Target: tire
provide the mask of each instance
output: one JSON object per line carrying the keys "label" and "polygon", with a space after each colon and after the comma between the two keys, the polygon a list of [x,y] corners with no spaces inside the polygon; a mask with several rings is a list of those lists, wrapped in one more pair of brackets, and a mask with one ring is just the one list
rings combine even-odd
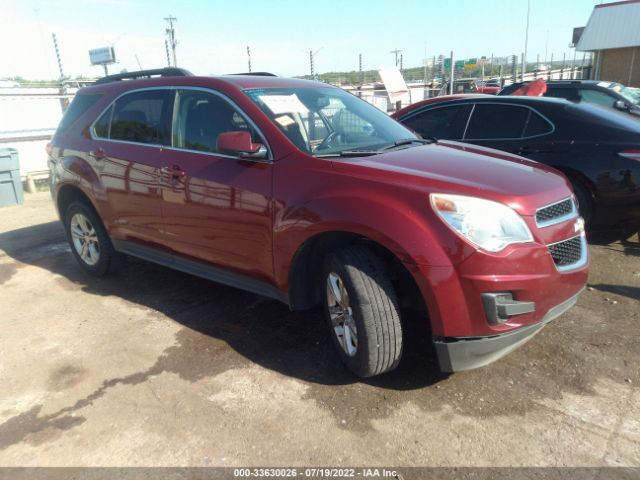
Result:
{"label": "tire", "polygon": [[[77,261],[86,272],[94,276],[100,277],[116,270],[122,264],[123,256],[115,251],[111,241],[102,222],[94,209],[83,202],[72,202],[67,209],[64,218],[64,224],[69,244],[72,252]],[[86,243],[87,249],[82,249]]]}
{"label": "tire", "polygon": [[[353,373],[361,377],[372,377],[395,369],[400,362],[403,345],[403,335],[397,297],[384,264],[370,249],[362,246],[350,246],[327,256],[324,263],[322,282],[322,295],[326,317],[332,337],[342,361]],[[342,296],[342,304],[336,297]]]}
{"label": "tire", "polygon": [[584,219],[586,223],[590,222],[593,214],[593,201],[591,196],[588,190],[581,184],[572,180],[572,185],[578,204],[578,208],[580,216]]}

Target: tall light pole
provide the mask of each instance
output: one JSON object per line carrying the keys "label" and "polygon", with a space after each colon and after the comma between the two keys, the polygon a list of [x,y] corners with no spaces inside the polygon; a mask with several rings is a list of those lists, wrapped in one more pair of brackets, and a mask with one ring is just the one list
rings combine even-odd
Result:
{"label": "tall light pole", "polygon": [[527,13],[526,24],[525,37],[524,52],[522,62],[522,80],[524,83],[524,76],[526,72],[526,60],[527,56],[528,38],[529,25],[530,11],[530,0],[527,0]]}

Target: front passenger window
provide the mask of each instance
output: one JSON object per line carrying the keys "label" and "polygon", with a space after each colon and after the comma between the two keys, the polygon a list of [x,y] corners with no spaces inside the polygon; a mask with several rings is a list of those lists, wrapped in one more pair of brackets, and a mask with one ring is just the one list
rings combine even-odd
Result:
{"label": "front passenger window", "polygon": [[217,139],[221,133],[233,131],[248,131],[252,136],[254,142],[258,141],[253,130],[243,116],[227,101],[218,95],[212,93],[200,91],[179,91],[178,96],[178,113],[174,130],[173,147],[213,153],[217,153]]}
{"label": "front passenger window", "polygon": [[431,137],[441,139],[461,139],[462,137],[467,116],[465,113],[467,109],[467,105],[459,105],[447,107],[439,107],[431,109],[418,113],[403,121],[404,124],[416,132],[424,138]]}

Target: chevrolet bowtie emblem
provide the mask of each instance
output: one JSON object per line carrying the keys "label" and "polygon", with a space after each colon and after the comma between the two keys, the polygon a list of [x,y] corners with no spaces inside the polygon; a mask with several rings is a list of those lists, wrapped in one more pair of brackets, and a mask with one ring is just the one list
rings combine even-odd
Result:
{"label": "chevrolet bowtie emblem", "polygon": [[581,217],[579,217],[574,224],[574,230],[576,233],[580,233],[584,232],[584,227],[585,223],[583,218]]}

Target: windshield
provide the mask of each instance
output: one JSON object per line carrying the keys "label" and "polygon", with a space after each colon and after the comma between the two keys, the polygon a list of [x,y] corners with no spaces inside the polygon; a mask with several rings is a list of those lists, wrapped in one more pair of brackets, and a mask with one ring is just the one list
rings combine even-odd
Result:
{"label": "windshield", "polygon": [[638,88],[627,87],[621,84],[617,83],[612,83],[608,88],[616,92],[625,98],[629,102],[633,104],[638,107],[640,107],[640,89]]}
{"label": "windshield", "polygon": [[284,88],[250,89],[244,91],[251,99],[295,145],[303,151],[318,156],[332,156],[347,152],[355,153],[376,151],[407,139],[418,139],[415,134],[375,107],[338,88],[326,87],[314,88]]}

